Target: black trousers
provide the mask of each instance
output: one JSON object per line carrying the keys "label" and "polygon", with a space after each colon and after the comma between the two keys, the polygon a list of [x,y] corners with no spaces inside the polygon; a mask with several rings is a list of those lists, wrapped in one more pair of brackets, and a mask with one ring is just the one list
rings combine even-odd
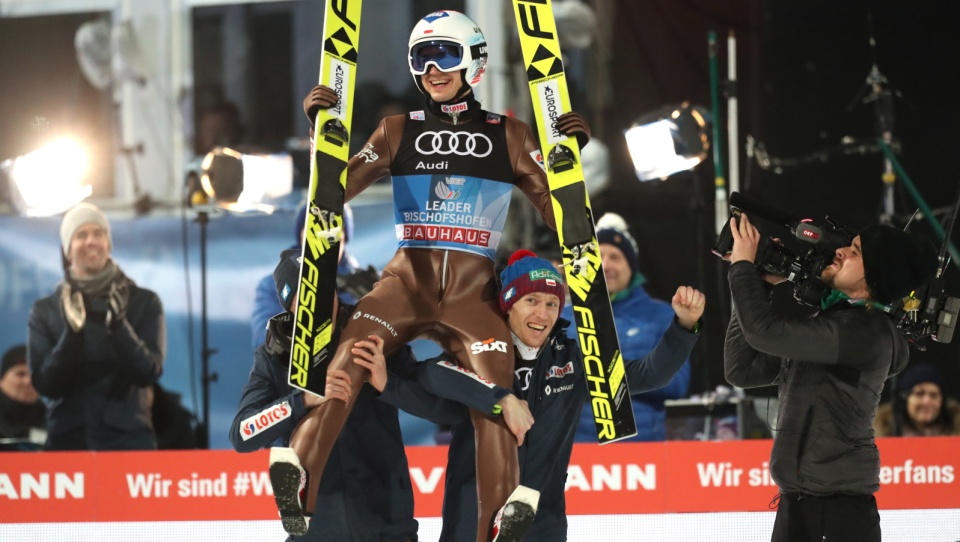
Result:
{"label": "black trousers", "polygon": [[771,542],[881,542],[880,519],[874,495],[837,495],[821,497],[799,494],[781,494],[776,516]]}

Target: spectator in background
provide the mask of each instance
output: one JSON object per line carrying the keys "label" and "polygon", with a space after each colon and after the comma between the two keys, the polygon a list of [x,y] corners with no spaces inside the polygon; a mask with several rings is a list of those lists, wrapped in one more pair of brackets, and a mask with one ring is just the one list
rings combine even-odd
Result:
{"label": "spectator in background", "polygon": [[[338,269],[338,283],[339,295],[346,303],[354,304],[367,292],[371,289],[378,278],[378,273],[371,267],[361,270],[355,258],[346,251],[347,242],[353,237],[353,214],[349,205],[345,203],[343,212],[344,222],[343,238],[340,246],[341,251]],[[274,316],[284,311],[277,299],[274,275],[268,274],[261,279],[256,288],[253,314],[251,319],[252,345],[253,349],[264,343],[267,331],[267,322]],[[294,231],[295,241],[290,248],[300,249],[304,240],[306,213],[306,203],[296,211]]]}
{"label": "spectator in background", "polygon": [[[671,326],[675,318],[674,310],[669,303],[652,298],[643,287],[646,280],[640,271],[637,246],[621,216],[607,212],[597,223],[597,238],[600,244],[602,264],[617,329],[623,359],[640,359],[652,350]],[[686,397],[689,388],[691,369],[688,358],[667,385],[657,390],[631,396],[638,434],[626,441],[661,441],[666,439],[664,400]],[[592,409],[587,404],[581,414],[576,436],[578,442],[597,442],[596,429]],[[574,322],[572,307],[567,306],[562,313],[563,318]],[[570,335],[575,336],[575,326],[571,326]]]}
{"label": "spectator in background", "polygon": [[238,151],[245,131],[242,121],[240,110],[234,103],[227,101],[221,101],[203,109],[198,113],[195,140],[195,153],[201,156],[219,146],[233,148]]}
{"label": "spectator in background", "polygon": [[47,405],[47,450],[144,450],[156,448],[147,390],[161,377],[166,347],[165,326],[161,301],[154,292],[137,286],[111,259],[112,245],[109,222],[98,207],[82,202],[65,213],[60,229],[65,279],[51,295],[35,302],[30,312],[28,334],[28,357],[33,383]]}
{"label": "spectator in background", "polygon": [[949,436],[960,435],[960,403],[944,396],[943,375],[933,364],[919,363],[909,367],[897,378],[896,397],[889,403],[879,407],[874,423],[876,437],[897,436]]}
{"label": "spectator in background", "polygon": [[[379,81],[368,81],[358,85],[355,95],[354,115],[352,124],[353,132],[350,138],[350,156],[359,153],[384,117],[405,113],[408,109],[402,100],[394,95],[385,84]],[[316,119],[310,119],[311,123]]]}
{"label": "spectator in background", "polygon": [[196,449],[198,445],[197,429],[199,424],[194,414],[183,406],[181,402],[181,395],[164,389],[157,381],[148,390],[148,397],[151,405],[152,419],[157,442],[157,449],[168,450]]}
{"label": "spectator in background", "polygon": [[31,377],[27,363],[26,346],[21,344],[8,349],[4,354],[0,366],[0,440],[0,449],[22,449],[22,445],[42,445],[46,438],[45,425],[45,409],[36,390],[31,383]]}

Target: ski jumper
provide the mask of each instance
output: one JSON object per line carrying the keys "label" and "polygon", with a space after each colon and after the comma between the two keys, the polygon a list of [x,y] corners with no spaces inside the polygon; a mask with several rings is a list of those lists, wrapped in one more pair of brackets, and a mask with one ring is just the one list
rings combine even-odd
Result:
{"label": "ski jumper", "polygon": [[[493,260],[506,218],[513,186],[519,187],[551,227],[555,225],[546,174],[537,161],[541,153],[526,123],[481,110],[479,102],[470,96],[454,104],[438,104],[428,100],[428,109],[385,118],[363,148],[348,163],[347,202],[384,175],[392,174],[398,251],[383,271],[380,282],[360,302],[346,324],[329,370],[343,369],[353,377],[353,399],[366,378],[366,371],[352,362],[351,346],[371,334],[382,336],[387,354],[418,337],[430,338],[456,359],[458,364],[507,389],[513,382],[513,349],[510,332],[498,306],[498,287]],[[519,483],[516,440],[502,421],[480,412],[471,411],[477,442],[478,541],[485,541],[492,518]],[[310,475],[305,512],[312,512],[320,475],[341,428],[353,405],[331,400],[312,411],[300,422],[291,439],[291,446]]]}

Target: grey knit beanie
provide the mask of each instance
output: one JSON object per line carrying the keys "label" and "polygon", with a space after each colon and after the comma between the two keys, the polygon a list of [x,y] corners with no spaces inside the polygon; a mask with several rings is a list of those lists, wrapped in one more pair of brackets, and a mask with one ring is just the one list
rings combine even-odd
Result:
{"label": "grey knit beanie", "polygon": [[87,203],[80,203],[66,212],[63,217],[60,228],[60,234],[62,251],[65,257],[69,256],[70,243],[74,235],[79,228],[86,224],[92,223],[101,226],[106,233],[108,241],[110,247],[112,247],[112,239],[110,233],[110,225],[108,219],[100,209],[94,205]]}

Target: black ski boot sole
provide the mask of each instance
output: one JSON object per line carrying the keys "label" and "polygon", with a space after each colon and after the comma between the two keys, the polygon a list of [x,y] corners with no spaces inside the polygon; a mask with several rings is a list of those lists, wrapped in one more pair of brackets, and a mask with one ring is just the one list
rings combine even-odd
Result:
{"label": "black ski boot sole", "polygon": [[277,507],[279,511],[283,528],[290,535],[302,535],[306,533],[308,528],[307,520],[300,503],[299,492],[301,475],[297,466],[289,463],[277,462],[270,465],[269,470],[270,478]]}

